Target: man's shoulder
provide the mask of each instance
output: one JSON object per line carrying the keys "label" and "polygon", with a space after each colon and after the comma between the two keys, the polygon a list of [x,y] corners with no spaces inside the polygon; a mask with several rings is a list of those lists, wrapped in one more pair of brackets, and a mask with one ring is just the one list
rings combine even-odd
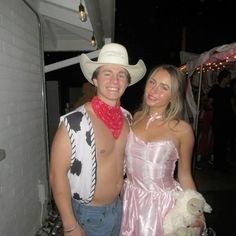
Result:
{"label": "man's shoulder", "polygon": [[72,111],[68,113],[61,116],[60,118],[60,122],[64,122],[64,123],[69,125],[70,127],[71,128],[75,130],[78,129],[75,127],[79,127],[85,114],[85,110],[83,106],[81,106]]}
{"label": "man's shoulder", "polygon": [[131,113],[127,110],[125,108],[121,107],[121,110],[123,114],[128,121],[131,126],[132,122],[133,118]]}
{"label": "man's shoulder", "polygon": [[127,110],[125,108],[121,107],[121,110],[124,115],[128,114],[131,115],[131,113]]}
{"label": "man's shoulder", "polygon": [[84,105],[80,106],[73,110],[65,114],[60,117],[62,119],[71,117],[76,116],[78,116],[80,114],[84,114],[84,106],[82,106]]}

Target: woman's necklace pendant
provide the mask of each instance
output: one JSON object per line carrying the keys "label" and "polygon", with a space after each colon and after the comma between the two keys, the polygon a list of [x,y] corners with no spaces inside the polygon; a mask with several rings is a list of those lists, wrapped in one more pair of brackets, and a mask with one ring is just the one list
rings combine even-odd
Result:
{"label": "woman's necklace pendant", "polygon": [[148,129],[149,126],[151,122],[152,122],[158,119],[162,118],[162,114],[160,114],[157,112],[151,115],[149,115],[149,118],[146,124],[145,129]]}

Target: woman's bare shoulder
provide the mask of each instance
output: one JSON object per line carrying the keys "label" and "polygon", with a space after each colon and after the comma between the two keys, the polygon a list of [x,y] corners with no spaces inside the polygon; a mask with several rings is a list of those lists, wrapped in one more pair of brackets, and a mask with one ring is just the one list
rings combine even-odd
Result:
{"label": "woman's bare shoulder", "polygon": [[188,132],[192,133],[193,132],[193,128],[192,128],[191,124],[184,120],[180,120],[178,121],[172,121],[171,124],[172,122],[171,126],[173,126],[175,130],[182,132],[186,133],[184,132],[190,133]]}
{"label": "woman's bare shoulder", "polygon": [[138,112],[135,112],[133,116],[135,120],[139,118],[141,116],[142,112],[140,111],[136,111]]}
{"label": "woman's bare shoulder", "polygon": [[188,129],[192,130],[192,127],[190,123],[184,120],[180,120],[179,124],[180,122],[180,127],[185,128],[183,129]]}

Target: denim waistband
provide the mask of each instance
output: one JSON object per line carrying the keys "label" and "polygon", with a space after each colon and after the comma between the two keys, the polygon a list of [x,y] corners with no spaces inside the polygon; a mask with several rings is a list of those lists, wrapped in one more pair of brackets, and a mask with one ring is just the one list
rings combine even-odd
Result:
{"label": "denim waistband", "polygon": [[117,197],[112,203],[103,205],[101,206],[97,206],[85,204],[81,204],[81,203],[74,199],[72,199],[73,203],[74,204],[79,205],[79,208],[84,210],[86,209],[87,211],[92,210],[90,211],[97,212],[95,211],[99,212],[102,211],[106,210],[104,211],[112,210],[117,207],[117,204],[121,201],[120,198],[121,197]]}

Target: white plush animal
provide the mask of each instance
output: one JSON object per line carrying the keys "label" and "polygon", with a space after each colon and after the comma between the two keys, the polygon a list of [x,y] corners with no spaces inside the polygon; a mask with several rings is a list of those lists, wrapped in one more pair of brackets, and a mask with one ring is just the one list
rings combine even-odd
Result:
{"label": "white plush animal", "polygon": [[187,228],[190,224],[194,223],[197,218],[205,212],[210,213],[212,210],[211,206],[207,203],[202,195],[198,192],[194,190],[190,189],[186,189],[183,191],[181,191],[174,193],[175,201],[175,205],[167,214],[164,220],[164,225],[163,223],[164,230],[164,234],[165,236],[188,235],[195,235],[197,234],[193,232],[197,228],[190,228],[192,227]]}

